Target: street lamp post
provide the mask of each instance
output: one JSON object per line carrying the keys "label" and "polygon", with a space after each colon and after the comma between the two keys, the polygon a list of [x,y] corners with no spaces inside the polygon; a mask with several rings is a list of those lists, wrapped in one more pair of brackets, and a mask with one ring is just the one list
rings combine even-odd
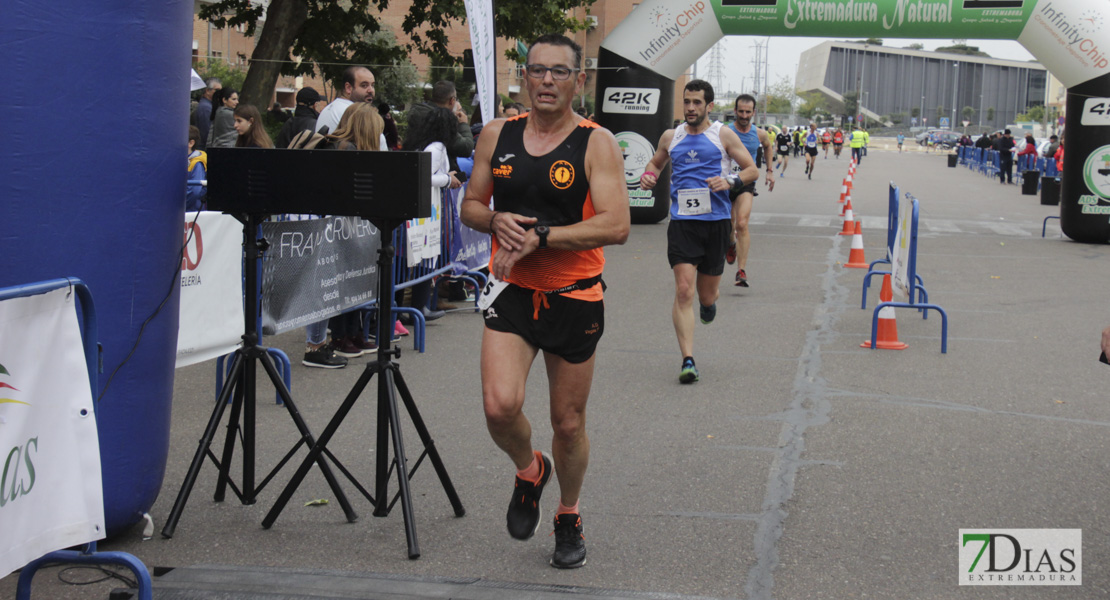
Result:
{"label": "street lamp post", "polygon": [[924,113],[925,94],[923,94],[921,98],[921,105],[919,115],[922,121],[923,128],[926,124],[926,119]]}
{"label": "street lamp post", "polygon": [[952,118],[951,125],[953,129],[956,121],[957,107],[956,109],[957,101],[958,77],[958,70],[959,66],[958,62],[954,62],[953,67],[954,67],[953,71],[954,75],[953,82],[952,109]]}

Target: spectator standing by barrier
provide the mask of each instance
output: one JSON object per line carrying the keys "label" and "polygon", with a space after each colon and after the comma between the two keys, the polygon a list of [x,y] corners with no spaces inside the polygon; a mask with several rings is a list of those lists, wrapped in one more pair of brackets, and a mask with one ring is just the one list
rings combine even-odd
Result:
{"label": "spectator standing by barrier", "polygon": [[1046,148],[1044,152],[1044,157],[1050,159],[1055,157],[1056,151],[1059,148],[1060,144],[1058,140],[1058,136],[1054,134],[1050,136],[1049,140],[1049,144]]}
{"label": "spectator standing by barrier", "polygon": [[857,165],[860,164],[862,156],[861,155],[864,142],[864,136],[862,130],[857,128],[852,131],[849,143],[851,150],[852,157],[855,161]]}
{"label": "spectator standing by barrier", "polygon": [[693,307],[695,292],[698,299],[702,324],[709,324],[715,319],[720,279],[724,269],[725,255],[731,232],[731,209],[728,199],[730,159],[741,167],[738,177],[744,186],[758,180],[758,171],[751,156],[737,135],[730,129],[708,119],[708,112],[714,98],[712,85],[702,80],[692,80],[685,87],[683,97],[685,123],[663,133],[654,155],[641,178],[641,189],[651,189],[657,184],[657,175],[670,162],[672,166],[670,223],[668,229],[668,258],[675,280],[675,300],[671,311],[682,360],[679,379],[682,384],[698,382],[699,376],[693,356],[694,320]]}
{"label": "spectator standing by barrier", "polygon": [[993,146],[995,150],[999,152],[999,162],[1000,168],[999,175],[1001,184],[1012,183],[1013,159],[1013,149],[1015,145],[1010,129],[1005,129],[1002,136],[996,139]]}
{"label": "spectator standing by barrier", "polygon": [[238,92],[231,88],[222,88],[213,96],[213,110],[211,114],[211,126],[207,140],[206,149],[222,147],[234,147],[238,134],[234,127],[234,118],[233,111],[238,106],[239,100]]}
{"label": "spectator standing by barrier", "polygon": [[[745,269],[750,246],[749,221],[754,198],[758,194],[756,190],[756,181],[745,185],[732,175],[729,196],[731,203],[732,234],[729,247],[726,253],[726,262],[730,264],[737,263],[738,269],[735,279],[735,285],[739,287],[749,287]],[[752,121],[755,115],[756,99],[749,94],[741,94],[734,102],[735,121],[732,128],[750,155],[756,157],[762,150],[762,156],[766,158],[766,183],[769,192],[774,190],[774,168],[769,158],[773,156],[772,143],[766,131],[752,127]],[[731,169],[737,173],[742,168],[733,160]]]}
{"label": "spectator standing by barrier", "polygon": [[[443,215],[442,204],[442,190],[446,187],[453,189],[461,188],[461,183],[456,176],[457,170],[451,167],[451,158],[447,149],[447,144],[455,135],[460,122],[452,111],[442,106],[432,106],[420,112],[418,118],[410,119],[402,149],[406,151],[423,151],[432,153],[432,200],[435,212]],[[433,282],[429,279],[411,286],[411,306],[421,311],[426,321],[436,320],[444,316],[446,311],[429,309],[429,304]]]}
{"label": "spectator standing by barrier", "polygon": [[1037,155],[1036,146],[1036,142],[1032,134],[1027,134],[1024,141],[1025,143],[1022,149],[1018,154],[1018,157],[1027,156],[1031,156],[1031,164],[1026,166],[1027,169],[1031,169],[1035,167]]}
{"label": "spectator standing by barrier", "polygon": [[261,114],[255,106],[248,104],[237,105],[233,113],[233,126],[238,135],[235,144],[236,148],[273,148],[273,144],[263,125]]}
{"label": "spectator standing by barrier", "polygon": [[1062,138],[1053,156],[1056,162],[1057,170],[1059,173],[1063,173],[1064,157],[1064,144]]}
{"label": "spectator standing by barrier", "polygon": [[[437,106],[446,109],[454,115],[456,119],[450,138],[446,141],[445,146],[449,155],[455,158],[470,156],[474,148],[474,140],[467,116],[462,112],[457,99],[456,89],[453,83],[446,81],[440,81],[433,85],[430,101],[413,105],[407,113],[406,121],[409,128],[427,118]],[[407,140],[409,136],[406,133],[406,141],[404,145],[408,146]]]}
{"label": "spectator standing by barrier", "polygon": [[276,148],[288,148],[290,143],[301,131],[310,130],[315,131],[318,114],[315,109],[315,105],[322,99],[319,94],[313,87],[304,87],[296,93],[296,105],[293,116],[285,122],[274,142]]}
{"label": "spectator standing by barrier", "polygon": [[206,150],[209,131],[211,126],[213,104],[212,100],[215,93],[222,88],[222,84],[220,80],[216,78],[209,78],[206,82],[206,87],[204,92],[200,97],[196,108],[192,116],[191,124],[197,127],[200,138],[196,149],[201,151]]}
{"label": "spectator standing by barrier", "polygon": [[[380,140],[384,127],[384,121],[370,102],[351,103],[345,111],[335,132],[327,136],[332,149],[342,150],[380,151]],[[328,320],[332,338],[331,346],[336,355],[349,359],[358,357],[375,351],[377,347],[375,343],[368,340],[363,334],[362,318],[368,312],[357,309],[352,309]]]}
{"label": "spectator standing by barrier", "polygon": [[[474,230],[492,233],[491,284],[483,296],[484,328],[481,358],[483,399],[488,429],[495,443],[511,458],[518,472],[506,521],[511,537],[529,539],[540,526],[539,500],[554,467],[558,474],[560,499],[555,516],[555,550],[550,563],[557,568],[581,567],[587,560],[578,500],[589,458],[589,441],[585,427],[585,411],[593,375],[596,345],[604,330],[601,274],[604,263],[603,246],[625,243],[631,227],[623,158],[612,133],[574,114],[570,105],[585,83],[580,46],[562,35],[545,35],[534,41],[527,55],[525,83],[533,108],[525,118],[492,121],[485,126],[475,157],[475,167],[461,209],[462,222]],[[553,458],[532,447],[531,426],[522,411],[528,371],[538,352],[542,350],[549,380]]]}
{"label": "spectator standing by barrier", "polygon": [[[369,103],[373,101],[375,94],[375,77],[369,69],[359,66],[352,66],[345,69],[341,77],[339,95],[321,111],[317,118],[316,125],[317,132],[323,133],[332,132],[337,128],[344,113],[349,106],[354,103],[365,102]],[[388,150],[384,135],[380,138],[380,150]]]}
{"label": "spectator standing by barrier", "polygon": [[[207,156],[204,151],[196,149],[200,139],[199,129],[191,124],[189,128],[188,147],[189,151],[187,171],[188,175],[188,181],[202,181],[206,179]],[[198,211],[204,209],[204,199],[206,195],[206,187],[202,185],[186,185],[185,211]]]}

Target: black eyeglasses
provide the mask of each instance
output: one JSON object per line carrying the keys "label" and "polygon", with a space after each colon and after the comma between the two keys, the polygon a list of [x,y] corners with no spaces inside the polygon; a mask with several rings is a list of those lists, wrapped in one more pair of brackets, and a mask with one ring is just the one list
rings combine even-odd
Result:
{"label": "black eyeglasses", "polygon": [[542,65],[529,64],[525,66],[525,70],[528,76],[535,79],[543,79],[548,72],[550,72],[554,80],[563,81],[569,79],[571,75],[580,69],[563,66],[549,67]]}

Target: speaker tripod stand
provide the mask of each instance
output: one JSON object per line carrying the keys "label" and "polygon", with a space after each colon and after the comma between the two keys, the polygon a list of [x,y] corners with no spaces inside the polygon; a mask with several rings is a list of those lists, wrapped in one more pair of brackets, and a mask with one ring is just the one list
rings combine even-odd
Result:
{"label": "speaker tripod stand", "polygon": [[[216,400],[214,409],[162,532],[164,538],[172,537],[205,458],[211,459],[218,469],[219,477],[214,496],[215,502],[223,501],[228,487],[243,504],[254,504],[258,494],[293,456],[302,445],[314,448],[314,439],[265,347],[258,344],[258,261],[269,244],[256,233],[264,215],[251,213],[237,217],[243,224],[244,270],[246,295],[243,344],[234,354],[226,380]],[[275,387],[300,434],[300,438],[259,485],[255,485],[255,454],[256,362],[260,363]],[[350,522],[358,518],[327,462],[317,454],[315,460]],[[221,458],[217,459],[210,447],[230,398],[232,406]],[[243,468],[241,490],[232,480],[230,474],[236,438],[241,438]]]}
{"label": "speaker tripod stand", "polygon": [[[402,508],[409,558],[414,559],[420,556],[409,485],[409,481],[426,457],[430,460],[457,517],[463,516],[465,511],[397,363],[391,359],[400,356],[400,348],[391,348],[393,290],[392,286],[394,249],[391,242],[393,230],[402,223],[393,220],[370,218],[381,232],[382,245],[378,258],[379,291],[377,315],[377,360],[367,363],[364,371],[317,440],[263,521],[263,528],[271,527],[314,463],[322,463],[322,455],[326,455],[374,506],[374,516],[386,517],[399,499]],[[366,490],[326,447],[371,380],[378,375],[376,469],[373,494]],[[398,393],[425,449],[411,469],[407,467],[397,399]],[[398,490],[391,500],[388,491],[390,475],[396,473]],[[390,440],[394,457],[390,461]]]}

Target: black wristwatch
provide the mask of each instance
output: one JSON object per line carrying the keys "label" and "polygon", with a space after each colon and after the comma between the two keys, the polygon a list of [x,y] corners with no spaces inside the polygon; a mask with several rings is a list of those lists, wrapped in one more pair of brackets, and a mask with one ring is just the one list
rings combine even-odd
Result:
{"label": "black wristwatch", "polygon": [[550,232],[550,228],[546,225],[537,225],[534,230],[538,237],[539,241],[538,249],[547,249],[547,239]]}

